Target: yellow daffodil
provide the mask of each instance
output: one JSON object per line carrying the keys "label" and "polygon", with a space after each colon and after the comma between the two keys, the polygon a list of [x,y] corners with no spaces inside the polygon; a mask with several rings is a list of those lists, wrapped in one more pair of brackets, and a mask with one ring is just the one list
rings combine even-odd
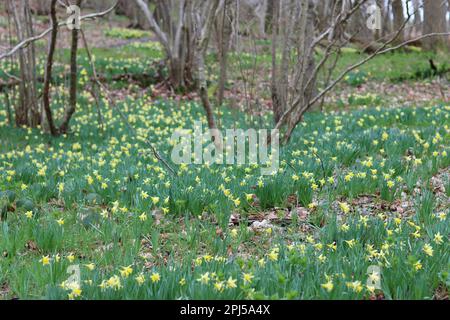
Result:
{"label": "yellow daffodil", "polygon": [[334,286],[333,282],[330,279],[328,282],[321,284],[321,287],[325,289],[327,292],[331,292],[333,290]]}
{"label": "yellow daffodil", "polygon": [[433,251],[434,253],[432,246],[429,244],[425,244],[422,249],[423,252],[427,255],[431,257],[433,256]]}
{"label": "yellow daffodil", "polygon": [[244,284],[248,284],[253,282],[252,281],[254,277],[251,273],[245,273],[244,272],[243,277]]}
{"label": "yellow daffodil", "polygon": [[122,267],[120,271],[121,276],[124,278],[126,278],[133,273],[133,268],[132,270],[131,264],[130,266]]}
{"label": "yellow daffodil", "polygon": [[49,265],[50,263],[50,259],[48,255],[47,256],[43,256],[40,261],[41,262],[43,266]]}
{"label": "yellow daffodil", "polygon": [[156,283],[159,282],[161,278],[160,279],[160,274],[158,273],[152,273],[152,276],[151,274],[150,278],[152,282],[152,283]]}

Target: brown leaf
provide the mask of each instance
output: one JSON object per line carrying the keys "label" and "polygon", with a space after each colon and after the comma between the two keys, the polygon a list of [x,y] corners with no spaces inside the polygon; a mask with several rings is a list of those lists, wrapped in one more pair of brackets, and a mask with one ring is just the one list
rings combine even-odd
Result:
{"label": "brown leaf", "polygon": [[298,219],[304,221],[308,219],[309,213],[307,209],[303,207],[296,207],[298,208],[294,208],[291,212],[291,217],[294,214],[296,214],[298,218]]}
{"label": "brown leaf", "polygon": [[32,240],[28,240],[26,243],[25,247],[29,250],[32,251],[38,251],[38,248],[37,244],[33,241]]}

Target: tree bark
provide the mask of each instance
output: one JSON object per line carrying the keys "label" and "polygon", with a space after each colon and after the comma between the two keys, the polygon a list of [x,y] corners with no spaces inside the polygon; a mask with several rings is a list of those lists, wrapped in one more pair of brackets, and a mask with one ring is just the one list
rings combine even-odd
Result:
{"label": "tree bark", "polygon": [[51,1],[53,0],[30,0],[30,5],[31,9],[35,14],[40,15],[47,15],[50,13]]}
{"label": "tree bark", "polygon": [[230,17],[231,1],[229,0],[225,0],[222,16],[218,18],[218,24],[217,22],[218,32],[219,58],[220,70],[218,85],[218,91],[217,95],[218,107],[222,106],[224,98],[225,87],[227,79],[228,57],[228,52],[230,47],[230,43],[232,30],[232,22]]}
{"label": "tree bark", "polygon": [[[424,0],[424,15],[423,34],[440,33],[447,32],[447,24],[446,20],[447,10],[445,10],[445,6],[441,6],[446,3],[439,0]],[[443,37],[441,38],[432,38],[424,39],[423,43],[425,49],[435,51],[440,48],[450,48],[450,41],[449,37]]]}
{"label": "tree bark", "polygon": [[[15,108],[15,122],[17,127],[24,126],[28,126],[28,115],[29,93],[26,86],[27,76],[25,69],[27,66],[26,60],[24,52],[27,49],[23,49],[18,52],[19,59],[20,75],[21,80],[19,84],[19,104]],[[9,0],[10,10],[12,13],[16,31],[16,34],[19,41],[23,40],[24,36],[22,31],[22,27],[18,11],[17,4],[14,0]]]}
{"label": "tree bark", "polygon": [[6,108],[8,122],[9,126],[12,126],[13,124],[12,116],[11,105],[10,101],[9,94],[6,90],[4,93],[5,106]]}
{"label": "tree bark", "polygon": [[392,0],[386,0],[385,6],[383,8],[383,22],[382,35],[384,37],[392,33],[393,29],[393,25],[391,17],[392,15]]}
{"label": "tree bark", "polygon": [[421,28],[422,18],[420,14],[420,0],[413,0],[413,12],[416,12],[413,20],[414,26],[411,31],[411,38],[417,37],[420,32],[421,32]]}
{"label": "tree bark", "polygon": [[[403,24],[405,20],[403,4],[403,0],[392,0],[393,22],[394,33],[401,29]],[[401,32],[398,36],[396,40],[395,39],[394,44],[398,44],[403,42],[404,40],[404,32]]]}
{"label": "tree bark", "polygon": [[52,0],[51,7],[51,15],[52,27],[53,27],[50,39],[45,75],[43,93],[43,107],[46,117],[46,121],[42,121],[42,126],[43,128],[47,126],[52,136],[57,136],[57,130],[54,124],[52,113],[50,105],[50,84],[52,76],[53,61],[57,38],[58,30],[58,23],[56,15],[56,6],[57,0]]}
{"label": "tree bark", "polygon": [[365,48],[374,40],[374,35],[372,31],[367,27],[367,21],[368,15],[367,17],[366,11],[367,7],[363,4],[355,13],[352,17],[350,21],[350,27],[349,31],[353,36],[352,41],[361,46]]}
{"label": "tree bark", "polygon": [[[204,58],[205,57],[212,29],[212,25],[216,17],[216,12],[219,5],[219,0],[212,0],[212,3],[207,4],[205,19],[201,25],[197,19],[197,28],[195,31],[196,37],[195,56],[198,88],[203,107],[205,111],[208,123],[209,129],[212,130],[215,145],[219,148],[223,146],[217,133],[217,126],[216,124],[213,110],[209,100],[207,83],[206,78],[206,70]],[[191,11],[187,13],[193,16],[195,12]]]}
{"label": "tree bark", "polygon": [[[76,109],[77,97],[77,63],[78,45],[79,31],[76,27],[72,30],[71,53],[71,60],[70,83],[70,88],[69,107],[65,111],[62,122],[59,128],[59,133],[64,134],[68,132],[70,122],[71,118],[74,113]],[[77,0],[76,5],[81,6],[82,0]]]}
{"label": "tree bark", "polygon": [[[23,48],[18,51],[20,72],[19,97],[19,103],[15,105],[15,118],[16,126],[27,126],[36,127],[40,122],[40,117],[39,108],[37,104],[36,89],[35,47],[33,42],[27,48]],[[8,3],[9,5],[9,9],[12,14],[18,40],[21,41],[32,36],[33,35],[32,24],[32,19],[28,1],[23,0],[19,1],[14,1],[10,0]]]}
{"label": "tree bark", "polygon": [[272,63],[271,88],[272,106],[274,114],[274,124],[278,123],[284,110],[283,104],[280,98],[280,94],[278,88],[278,70],[277,57],[278,39],[280,19],[280,4],[277,0],[273,8],[272,41]]}
{"label": "tree bark", "polygon": [[[281,44],[283,53],[281,61],[280,68],[272,67],[272,97],[274,105],[274,119],[276,123],[276,129],[286,126],[286,131],[283,138],[284,143],[288,142],[295,128],[302,118],[304,114],[311,106],[310,102],[316,89],[316,83],[314,53],[313,45],[315,24],[314,4],[312,0],[301,0],[299,4],[294,0],[290,0],[286,8],[280,9],[280,17],[282,16],[281,12],[289,8],[287,17],[281,17],[286,20],[280,25],[280,29],[284,30],[284,38]],[[296,57],[295,68],[291,69],[289,61],[294,48],[297,54]],[[276,64],[274,57],[277,52],[273,47],[272,52],[272,63]],[[277,102],[282,109],[277,111]]]}
{"label": "tree bark", "polygon": [[193,89],[191,73],[192,63],[190,52],[195,44],[191,39],[189,34],[191,27],[186,16],[187,7],[193,7],[192,1],[181,0],[177,3],[180,5],[176,8],[174,3],[158,2],[158,8],[157,12],[160,17],[155,17],[153,13],[146,2],[142,0],[134,0],[146,18],[150,28],[155,34],[158,40],[163,47],[168,61],[169,71],[169,81],[172,87],[177,90]]}
{"label": "tree bark", "polygon": [[267,12],[265,22],[265,33],[268,34],[272,34],[272,29],[274,24],[275,8],[276,5],[279,0],[267,0]]}

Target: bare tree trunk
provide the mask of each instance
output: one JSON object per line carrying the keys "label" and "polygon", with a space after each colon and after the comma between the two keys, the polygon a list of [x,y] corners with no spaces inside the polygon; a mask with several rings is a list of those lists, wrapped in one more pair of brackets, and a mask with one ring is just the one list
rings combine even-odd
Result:
{"label": "bare tree trunk", "polygon": [[353,41],[364,48],[365,48],[374,41],[374,35],[371,30],[367,26],[367,20],[366,9],[367,7],[363,5],[356,11],[350,22],[350,31],[353,36]]}
{"label": "bare tree trunk", "polygon": [[11,105],[9,95],[7,89],[4,93],[5,106],[6,108],[8,122],[9,126],[12,126],[13,124],[12,116]]}
{"label": "bare tree trunk", "polygon": [[[59,133],[63,134],[68,132],[70,120],[76,109],[77,97],[77,62],[79,30],[75,27],[72,31],[71,54],[71,60],[70,83],[70,88],[69,107],[65,111],[62,122],[59,128]],[[76,5],[81,6],[82,0],[77,0]]]}
{"label": "bare tree trunk", "polygon": [[310,52],[314,37],[314,25],[315,17],[313,4],[311,0],[302,0],[301,7],[301,14],[299,32],[302,36],[299,46],[298,51],[304,53],[299,60],[301,66],[294,78],[295,80],[293,89],[297,91],[297,101],[290,101],[290,105],[297,103],[301,107],[294,110],[288,116],[286,120],[287,127],[287,131],[284,137],[284,143],[287,143],[290,139],[295,128],[302,118],[305,113],[311,107],[310,102],[316,90],[316,76],[314,75],[315,63],[314,53]]}
{"label": "bare tree trunk", "polygon": [[97,109],[97,115],[99,127],[102,132],[103,132],[104,128],[103,117],[101,110],[100,100],[100,96],[99,92],[102,88],[98,80],[98,76],[92,57],[85,35],[82,29],[80,31],[85,50],[88,58],[91,64],[91,66],[94,78],[96,81],[93,82],[92,87],[91,93],[95,100]]}
{"label": "bare tree trunk", "polygon": [[329,22],[329,17],[330,11],[332,8],[332,4],[333,0],[322,0],[317,2],[316,6],[316,10],[318,27],[319,30],[323,30],[328,26]]}
{"label": "bare tree trunk", "polygon": [[420,8],[421,2],[420,0],[413,0],[413,9],[415,13],[413,22],[414,24],[414,28],[412,28],[411,33],[411,38],[418,36],[421,32],[422,26],[421,28],[422,19],[419,8]]}
{"label": "bare tree trunk", "polygon": [[[19,58],[20,76],[21,80],[19,88],[19,104],[15,108],[15,118],[16,126],[28,126],[28,113],[29,93],[25,83],[27,78],[25,70],[27,64],[26,64],[24,51],[25,49],[21,49],[18,54]],[[15,1],[10,0],[9,3],[13,17],[14,22],[17,36],[19,41],[24,39],[18,11]]]}
{"label": "bare tree trunk", "polygon": [[216,129],[214,117],[208,95],[204,57],[206,53],[212,28],[216,15],[220,0],[204,1],[192,1],[180,0],[178,3],[178,9],[177,13],[178,23],[174,23],[176,17],[172,17],[168,13],[174,11],[175,4],[172,2],[159,3],[164,6],[160,13],[166,15],[168,21],[158,23],[146,2],[142,0],[134,0],[144,14],[152,30],[165,50],[166,55],[169,61],[170,77],[171,82],[175,84],[175,87],[183,88],[186,82],[185,80],[190,73],[191,67],[195,72],[195,83],[208,118],[208,123],[211,129]]}
{"label": "bare tree trunk", "polygon": [[[446,6],[446,11],[447,13],[450,12],[450,0],[448,0]],[[450,30],[450,19],[447,19],[447,31]]]}
{"label": "bare tree trunk", "polygon": [[217,130],[218,128],[215,119],[214,113],[209,99],[206,78],[205,69],[204,58],[201,54],[197,59],[198,69],[198,85],[199,95],[201,99],[202,105],[205,111],[209,129],[211,130],[216,147],[220,149],[223,147],[222,142],[219,135]]}
{"label": "bare tree trunk", "polygon": [[51,0],[29,0],[31,9],[35,14],[40,15],[48,15],[49,13],[49,9],[51,5]]}
{"label": "bare tree trunk", "polygon": [[376,0],[376,4],[381,11],[381,21],[382,21],[381,25],[381,29],[377,30],[374,31],[374,37],[376,41],[380,40],[382,38],[383,34],[382,30],[385,28],[385,19],[383,19],[384,12],[386,11],[386,1],[384,0]]}
{"label": "bare tree trunk", "polygon": [[223,13],[222,11],[223,16],[218,18],[217,28],[218,30],[218,34],[219,56],[220,72],[218,84],[218,91],[217,98],[219,108],[223,104],[225,88],[227,77],[228,57],[228,53],[230,45],[231,36],[232,30],[232,21],[230,17],[231,1],[229,0],[225,0],[224,4]]}
{"label": "bare tree trunk", "polygon": [[[446,7],[444,2],[440,0],[424,0],[424,15],[423,34],[440,33],[447,31],[447,25],[446,20],[447,10],[445,10]],[[448,36],[437,39],[428,38],[423,40],[424,48],[428,50],[436,50],[439,48],[449,48],[450,40]]]}
{"label": "bare tree trunk", "polygon": [[[29,84],[31,97],[31,102],[29,110],[29,126],[35,127],[40,124],[40,108],[38,103],[37,94],[37,82],[36,59],[36,55],[35,46],[31,46],[27,52],[28,54],[28,59],[29,67],[28,65],[29,78],[31,79],[31,83]],[[23,0],[23,5],[24,7],[26,32],[27,38],[34,37],[33,25],[33,21],[31,11],[29,5],[28,0]]]}
{"label": "bare tree trunk", "polygon": [[[36,127],[40,122],[39,109],[37,103],[36,91],[35,50],[34,42],[32,43],[26,48],[22,48],[18,53],[19,57],[20,75],[21,79],[19,89],[19,103],[15,107],[15,121],[17,126],[29,126]],[[19,1],[14,1],[10,0],[8,3],[10,12],[12,12],[17,36],[18,40],[21,41],[32,36],[32,20],[28,1],[23,0]]]}
{"label": "bare tree trunk", "polygon": [[150,29],[154,32],[160,43],[163,47],[168,61],[169,69],[169,83],[176,89],[184,90],[187,88],[192,89],[191,78],[192,71],[191,70],[192,64],[190,52],[195,44],[191,39],[190,32],[191,27],[188,21],[190,17],[186,15],[187,7],[193,7],[193,1],[182,0],[178,1],[178,6],[173,2],[158,2],[157,12],[160,17],[155,17],[153,13],[146,2],[142,0],[134,0],[146,18]]}
{"label": "bare tree trunk", "polygon": [[272,34],[272,30],[274,23],[274,19],[275,7],[279,1],[280,0],[267,0],[267,12],[265,22],[265,33],[268,34]]}
{"label": "bare tree trunk", "polygon": [[392,0],[385,0],[386,2],[385,7],[384,5],[383,18],[384,26],[382,29],[382,36],[384,37],[391,33],[392,33],[393,29],[392,18],[391,20],[392,12]]}
{"label": "bare tree trunk", "polygon": [[284,111],[284,102],[282,102],[280,97],[280,93],[278,89],[278,73],[277,58],[278,38],[280,23],[280,2],[276,1],[273,9],[272,40],[272,64],[271,87],[272,103],[274,115],[274,119],[275,125],[280,120],[281,116]]}
{"label": "bare tree trunk", "polygon": [[217,129],[217,126],[215,122],[215,119],[208,95],[208,90],[206,80],[205,69],[204,58],[199,56],[198,64],[199,64],[198,68],[199,68],[198,72],[199,76],[198,83],[199,89],[199,93],[202,103],[204,110],[205,110],[209,129]]}
{"label": "bare tree trunk", "polygon": [[144,29],[148,29],[149,25],[146,22],[145,16],[134,1],[128,0],[119,0],[117,13],[124,15],[130,19],[131,23],[127,26],[130,28]]}
{"label": "bare tree trunk", "polygon": [[[395,30],[399,30],[401,29],[405,19],[404,12],[403,4],[403,0],[392,0],[393,22],[394,31]],[[402,31],[398,36],[394,43],[400,43],[404,41],[404,34]]]}
{"label": "bare tree trunk", "polygon": [[[208,46],[210,35],[211,35],[212,27],[219,4],[220,0],[212,0],[212,3],[208,3],[205,9],[206,16],[203,24],[198,21],[199,17],[193,18],[193,21],[197,20],[196,22],[197,28],[195,31],[197,42],[196,40],[195,53],[195,57],[197,72],[197,79],[199,94],[202,101],[202,104],[205,111],[208,123],[209,129],[211,129],[213,133],[214,142],[218,148],[222,148],[222,142],[217,134],[217,127],[213,111],[209,100],[207,83],[206,78],[206,69],[204,59]],[[187,13],[193,17],[196,14],[191,10]]]}
{"label": "bare tree trunk", "polygon": [[[295,27],[292,33],[289,25],[279,25],[283,31],[287,30],[290,36],[289,41],[280,41],[279,50],[272,49],[272,59],[273,65],[278,66],[278,60],[273,57],[283,51],[291,53],[290,59],[298,59],[289,63],[287,69],[283,69],[283,53],[281,60],[280,68],[272,67],[273,77],[277,86],[272,85],[272,88],[276,88],[276,96],[280,97],[280,83],[282,88],[286,87],[283,82],[287,83],[287,98],[286,109],[276,124],[275,129],[286,128],[283,139],[284,144],[290,140],[295,128],[302,119],[304,114],[320,101],[350,73],[377,56],[391,52],[421,40],[448,36],[448,32],[437,32],[424,34],[420,37],[394,45],[392,44],[410,20],[410,14],[402,23],[398,30],[387,36],[379,46],[372,52],[333,77],[332,73],[336,66],[336,55],[338,58],[343,47],[347,45],[352,37],[344,32],[358,32],[348,27],[348,23],[353,19],[360,20],[363,7],[368,4],[368,0],[340,1],[334,6],[330,13],[331,18],[330,27],[320,30],[316,29],[313,4],[313,0],[285,0],[291,5],[288,9],[291,18],[295,17]],[[317,77],[324,68],[328,68],[329,78],[326,78],[325,87],[317,91]],[[323,53],[316,62],[314,51],[320,45],[324,47]],[[277,48],[277,41],[273,41],[274,48]],[[331,60],[331,66],[327,66]]]}
{"label": "bare tree trunk", "polygon": [[43,94],[43,107],[46,117],[46,121],[42,121],[42,126],[44,130],[47,125],[51,135],[56,136],[57,134],[57,130],[54,124],[52,113],[50,105],[50,84],[52,76],[53,60],[56,45],[58,30],[58,24],[56,14],[56,6],[57,0],[52,0],[51,7],[51,11],[52,31],[49,46],[44,83]]}

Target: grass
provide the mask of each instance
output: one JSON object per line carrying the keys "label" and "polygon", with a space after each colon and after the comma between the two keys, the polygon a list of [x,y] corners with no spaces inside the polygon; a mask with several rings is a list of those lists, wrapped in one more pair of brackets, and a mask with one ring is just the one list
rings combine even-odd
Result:
{"label": "grass", "polygon": [[[435,53],[416,51],[405,52],[400,50],[376,57],[363,66],[357,71],[351,74],[349,80],[353,85],[352,78],[352,74],[356,79],[358,76],[362,79],[353,83],[359,84],[369,79],[379,81],[387,80],[395,83],[407,80],[421,80],[431,77],[429,59],[433,59],[442,70],[449,68],[447,57],[444,53]],[[337,66],[336,75],[343,71],[345,67],[354,63],[365,57],[366,55],[357,53],[345,52],[342,55]]]}
{"label": "grass", "polygon": [[[358,86],[369,81],[379,81],[400,82],[409,80],[416,81],[426,80],[434,76],[429,64],[428,60],[433,58],[439,69],[438,73],[442,73],[449,68],[446,55],[442,53],[434,53],[412,50],[407,52],[398,51],[376,57],[358,69],[348,74],[343,81],[350,86]],[[127,73],[133,75],[145,74],[151,79],[159,77],[156,63],[165,57],[160,44],[149,42],[135,42],[112,48],[92,48],[93,55],[95,55],[98,72],[110,80],[115,75]],[[252,52],[230,53],[229,58],[230,69],[236,79],[251,81],[255,70],[270,70],[271,62],[270,41],[256,41],[252,46],[257,53]],[[55,69],[54,74],[58,83],[68,83],[68,67],[70,59],[70,50],[62,49],[57,52]],[[141,39],[152,35],[148,32],[122,28],[115,28],[104,31],[107,37],[118,38],[126,40]],[[359,61],[368,55],[358,53],[354,50],[343,50],[334,73],[334,77],[338,76],[345,68]],[[218,71],[217,56],[211,53],[207,58],[207,64],[209,68],[209,81],[212,89],[217,79]],[[8,81],[7,75],[1,70],[5,70],[11,74],[18,76],[17,66],[10,65],[8,61],[0,62],[0,78]],[[80,69],[86,69],[89,75],[92,76],[88,59],[84,50],[80,49],[79,59]],[[46,57],[42,56],[38,62],[38,76],[43,76]],[[268,77],[270,72],[257,72],[258,77]],[[115,86],[120,89],[127,84],[120,80]],[[360,103],[357,98],[356,101],[348,101],[351,105]],[[156,81],[145,81],[145,85],[152,84]],[[45,53],[45,45],[42,43],[42,52]],[[320,51],[316,57],[319,61],[321,55]],[[264,95],[268,92],[260,92]],[[256,86],[256,82],[251,85]]]}
{"label": "grass", "polygon": [[[154,100],[147,95],[126,98],[117,104],[136,131],[136,135],[125,125],[116,110],[104,98],[100,103],[105,125],[102,131],[97,124],[97,112],[92,96],[81,90],[70,134],[54,139],[35,129],[9,128],[1,96],[0,105],[0,298],[43,299],[433,299],[439,290],[448,290],[450,266],[449,243],[449,180],[444,180],[445,193],[437,194],[430,187],[431,178],[441,170],[448,171],[450,163],[450,106],[443,104],[394,109],[378,94],[350,95],[342,106],[371,106],[356,111],[309,113],[294,133],[290,143],[281,149],[279,170],[273,176],[261,176],[260,165],[173,165],[178,174],[174,177],[153,156],[143,140],[148,139],[169,159],[172,149],[171,134],[178,128],[192,128],[199,119],[206,125],[202,108],[194,102]],[[113,83],[113,76],[123,73],[156,75],[154,63],[164,57],[160,47],[150,42],[105,49],[92,48],[98,70],[115,89],[128,86],[127,82]],[[418,80],[428,66],[428,53],[414,51],[409,53],[399,52],[376,58],[344,80],[350,88],[371,81],[389,81]],[[65,88],[69,51],[61,50],[57,53],[52,107],[59,120],[68,97]],[[267,115],[236,115],[236,111],[223,107],[219,114],[223,128],[250,128],[271,127],[272,119]],[[260,53],[256,58],[248,54],[230,55],[230,65],[247,70],[257,65],[270,66],[269,41],[259,41]],[[86,86],[92,75],[86,54],[80,49],[79,85]],[[362,57],[353,50],[345,50],[337,71]],[[119,29],[108,35],[123,39],[140,39],[142,35]],[[213,86],[217,76],[215,58],[211,55],[210,81]],[[15,74],[14,66],[3,63],[0,68]],[[443,66],[444,58],[437,54],[434,61]],[[79,267],[81,282],[73,281]],[[40,59],[38,73],[42,75],[44,63]]]}
{"label": "grass", "polygon": [[450,176],[448,175],[445,181],[445,186],[444,184],[445,190],[447,197],[450,197]]}
{"label": "grass", "polygon": [[[116,49],[100,48],[93,48],[92,53],[95,60],[97,72],[117,89],[125,87],[129,84],[127,79],[121,80],[116,80],[115,77],[122,75],[129,75],[135,77],[141,86],[148,86],[156,83],[160,71],[157,64],[163,57],[161,49],[159,45],[153,42],[146,43],[134,43],[122,46]],[[60,49],[55,59],[54,72],[53,71],[54,79],[53,80],[56,85],[64,84],[68,85],[69,79],[70,49]],[[81,48],[78,57],[79,72],[78,73],[79,84],[83,87],[89,83],[89,79],[94,75],[86,52]],[[12,65],[6,60],[0,63],[0,79],[8,82],[8,78],[2,69],[11,74],[18,76],[19,72],[17,65]],[[37,76],[43,78],[44,76],[45,57],[41,56],[37,62]],[[163,78],[167,70],[162,69]]]}
{"label": "grass", "polygon": [[151,32],[144,31],[140,30],[131,29],[123,28],[111,28],[113,29],[106,30],[105,35],[112,38],[125,39],[135,39],[148,38],[152,36]]}
{"label": "grass", "polygon": [[[4,220],[0,223],[1,281],[8,290],[4,297],[67,299],[177,299],[181,298],[198,299],[367,299],[380,295],[388,299],[431,299],[439,286],[445,285],[445,275],[449,273],[448,222],[448,203],[438,202],[428,190],[417,198],[413,213],[403,215],[388,208],[401,199],[411,175],[418,176],[425,186],[435,168],[449,168],[449,106],[396,109],[380,107],[343,113],[309,114],[295,133],[291,143],[282,149],[280,170],[273,176],[261,177],[258,166],[195,165],[176,167],[180,175],[173,177],[153,157],[142,140],[147,137],[166,155],[171,155],[170,136],[174,128],[191,126],[199,117],[204,121],[200,106],[187,101],[178,108],[166,101],[153,101],[145,97],[137,100],[129,99],[119,105],[138,132],[136,137],[125,126],[116,112],[104,104],[103,112],[107,126],[104,132],[99,131],[91,99],[82,95],[70,135],[52,139],[32,129],[12,129],[6,125],[4,111],[0,116],[0,162],[1,190],[15,193],[15,197],[2,196]],[[81,286],[68,281],[67,269],[73,265],[81,266]],[[358,199],[370,194],[381,209],[370,210],[358,204]],[[259,119],[247,115],[239,120],[240,127],[258,127]],[[233,112],[224,108],[222,117],[223,127],[232,127],[234,120]],[[257,217],[271,221],[264,229],[249,228]],[[381,288],[374,288],[366,281],[377,277],[381,278]],[[380,274],[367,274],[368,267],[376,265],[381,268]],[[54,108],[63,107],[63,95],[54,101]],[[262,123],[269,124],[271,119],[263,117]],[[229,225],[231,215],[237,220]]]}
{"label": "grass", "polygon": [[[395,83],[410,80],[424,80],[433,77],[433,73],[430,67],[429,59],[433,59],[438,68],[438,74],[448,73],[446,71],[450,67],[446,52],[440,52],[434,53],[418,50],[398,50],[393,52],[377,56],[356,70],[352,72],[346,77],[345,82],[352,86],[357,86],[368,81],[387,81]],[[250,52],[235,53],[231,53],[229,57],[229,62],[232,67],[238,70],[253,71],[254,68],[270,70],[272,61],[270,47],[271,45],[269,39],[268,41],[251,43],[247,44]],[[343,48],[335,69],[333,75],[334,79],[348,67],[362,60],[368,56],[367,54],[362,54],[351,48]],[[216,55],[211,55],[208,65],[214,64],[217,60]],[[321,60],[323,53],[320,51],[317,52],[317,61]],[[332,55],[330,61],[334,60]],[[253,52],[257,52],[256,56]]]}

